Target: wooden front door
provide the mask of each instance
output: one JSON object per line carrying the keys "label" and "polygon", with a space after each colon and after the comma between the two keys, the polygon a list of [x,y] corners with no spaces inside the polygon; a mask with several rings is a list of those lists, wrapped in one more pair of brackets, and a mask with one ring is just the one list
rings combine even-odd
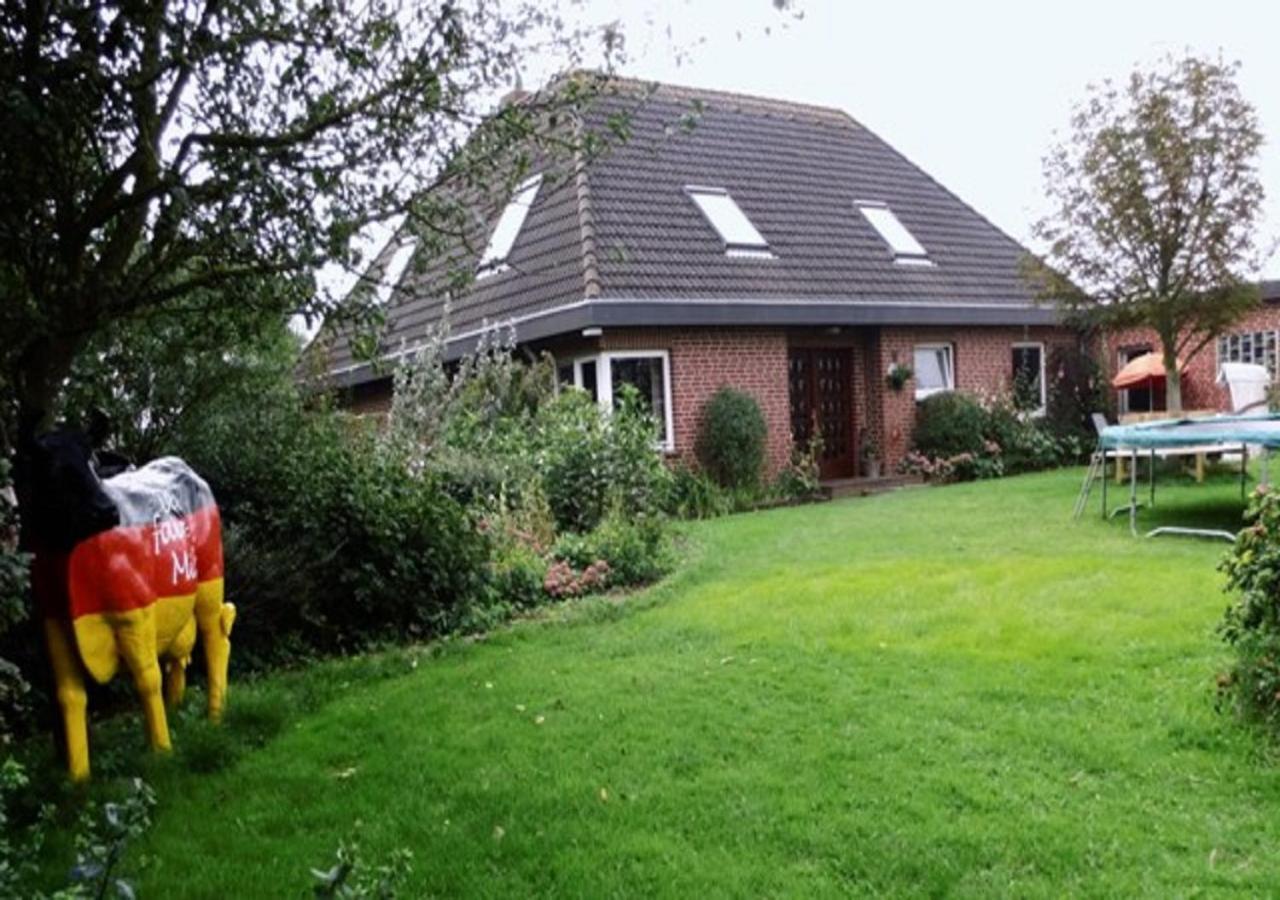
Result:
{"label": "wooden front door", "polygon": [[789,379],[792,435],[797,447],[807,447],[816,430],[822,441],[822,451],[819,460],[820,477],[825,478],[851,477],[857,474],[852,409],[850,352],[846,349],[792,349],[789,360]]}

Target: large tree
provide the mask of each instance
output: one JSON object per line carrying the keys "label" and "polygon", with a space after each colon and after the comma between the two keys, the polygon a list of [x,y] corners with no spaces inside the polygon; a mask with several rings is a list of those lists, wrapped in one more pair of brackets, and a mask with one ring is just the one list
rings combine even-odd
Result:
{"label": "large tree", "polygon": [[[100,3],[83,0],[15,0],[0,7],[0,210],[0,382],[1,418],[19,408],[32,419],[51,413],[79,354],[113,324],[176,309],[189,318],[233,307],[318,316],[332,313],[342,299],[328,295],[313,274],[328,261],[363,269],[354,237],[368,224],[413,213],[418,231],[455,231],[467,212],[440,200],[431,188],[452,180],[473,184],[501,181],[497,159],[556,121],[555,108],[582,102],[587,88],[508,106],[491,116],[495,99],[517,81],[522,64],[577,66],[593,35],[603,37],[599,58],[607,63],[618,39],[607,27],[591,33],[566,25],[554,3],[451,0],[415,3],[354,0],[134,0]],[[464,143],[480,121],[488,121],[484,141]]]}
{"label": "large tree", "polygon": [[1221,59],[1167,57],[1151,70],[1136,69],[1125,82],[1097,85],[1073,113],[1069,134],[1045,158],[1046,191],[1053,210],[1035,226],[1036,235],[1048,244],[1047,260],[1036,268],[1046,295],[1054,296],[1069,313],[1105,327],[1150,326],[1160,337],[1166,374],[1168,409],[1181,410],[1181,383],[1176,360],[1194,356],[1257,301],[1257,289],[1248,281],[1261,262],[1257,230],[1264,194],[1256,166],[1262,140],[1254,108],[1243,98],[1236,82],[1238,67]]}

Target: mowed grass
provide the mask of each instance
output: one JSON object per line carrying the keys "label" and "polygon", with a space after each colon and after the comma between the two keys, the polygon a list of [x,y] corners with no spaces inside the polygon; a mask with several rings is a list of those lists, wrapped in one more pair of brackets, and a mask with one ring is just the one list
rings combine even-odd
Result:
{"label": "mowed grass", "polygon": [[[896,896],[1266,895],[1280,888],[1280,776],[1267,740],[1214,708],[1214,679],[1227,657],[1214,629],[1227,602],[1216,566],[1227,545],[1186,539],[1134,540],[1120,519],[1069,517],[1081,471],[1068,471],[738,516],[688,527],[688,561],[669,581],[642,595],[579,604],[475,642],[383,656],[375,677],[343,676],[341,666],[316,670],[335,698],[295,711],[263,710],[293,695],[269,680],[233,692],[251,722],[269,720],[269,738],[220,768],[216,748],[184,757],[183,742],[211,740],[192,722],[175,728],[179,754],[151,771],[162,798],[153,830],[129,852],[142,895],[160,897],[304,897],[313,867],[327,867],[340,839],[355,838],[370,865],[402,846],[412,849],[415,868],[403,896]],[[1161,486],[1161,517],[1239,520],[1238,487],[1225,475],[1209,485]]]}

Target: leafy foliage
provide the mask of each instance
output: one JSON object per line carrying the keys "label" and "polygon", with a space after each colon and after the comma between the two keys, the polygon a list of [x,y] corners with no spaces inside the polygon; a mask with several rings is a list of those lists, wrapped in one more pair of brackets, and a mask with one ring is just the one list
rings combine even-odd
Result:
{"label": "leafy foliage", "polygon": [[1148,71],[1135,70],[1124,83],[1103,82],[1073,113],[1069,138],[1052,149],[1045,161],[1046,191],[1055,209],[1035,226],[1036,235],[1049,245],[1047,264],[1031,264],[1043,292],[1083,319],[1108,326],[1147,325],[1156,331],[1162,341],[1169,409],[1181,410],[1180,378],[1175,359],[1191,357],[1257,302],[1257,290],[1245,281],[1258,267],[1257,228],[1265,192],[1256,167],[1262,139],[1255,110],[1242,96],[1236,83],[1238,66],[1222,59],[1168,57]]}
{"label": "leafy foliage", "polygon": [[90,801],[83,808],[73,832],[74,862],[66,877],[67,884],[50,895],[36,887],[39,873],[38,861],[54,822],[55,809],[52,804],[36,800],[36,810],[31,821],[23,826],[11,819],[11,808],[20,800],[33,801],[29,794],[35,789],[25,769],[15,759],[7,758],[0,765],[0,894],[6,897],[57,898],[63,900],[112,897],[118,900],[133,900],[135,892],[132,882],[121,874],[125,851],[149,828],[156,798],[151,788],[140,778],[130,779],[122,799],[104,802]]}
{"label": "leafy foliage", "polygon": [[[197,319],[231,308],[314,315],[337,312],[365,322],[380,316],[366,290],[339,302],[311,273],[329,261],[359,272],[363,267],[356,237],[365,225],[407,215],[421,234],[455,235],[469,230],[469,209],[508,191],[535,150],[565,160],[586,149],[589,136],[567,133],[564,124],[598,86],[596,77],[567,78],[553,90],[489,114],[488,106],[528,55],[568,65],[583,58],[586,40],[601,37],[597,55],[605,70],[622,45],[614,26],[578,30],[557,3],[493,5],[479,0],[440,4],[299,3],[266,7],[246,0],[217,4],[172,1],[123,7],[101,16],[69,2],[6,5],[0,16],[0,82],[12,87],[0,99],[0,129],[23,138],[0,146],[0,177],[9,187],[0,217],[0,272],[7,300],[0,312],[0,380],[16,390],[25,410],[50,413],[69,369],[94,335],[118,321],[176,301]],[[481,133],[464,142],[483,120]]]}
{"label": "leafy foliage", "polygon": [[727,488],[751,488],[759,483],[764,462],[767,429],[763,414],[756,400],[748,394],[728,388],[720,388],[706,404],[703,410],[694,450],[702,468],[721,486]]}
{"label": "leafy foliage", "polygon": [[550,507],[560,528],[580,532],[590,531],[602,521],[611,504],[631,515],[654,513],[661,507],[670,476],[655,448],[658,430],[631,387],[625,385],[617,394],[614,413],[604,417],[589,396],[577,389],[563,392],[544,406],[536,436],[535,460]]}
{"label": "leafy foliage", "polygon": [[146,461],[166,452],[190,424],[211,413],[211,407],[237,402],[247,404],[289,382],[295,376],[299,344],[282,317],[253,306],[216,308],[198,319],[171,304],[107,325],[93,336],[75,362],[61,402],[62,417],[69,422],[88,422],[92,410],[104,412],[111,423],[114,448],[131,458]]}
{"label": "leafy foliage", "polygon": [[1280,491],[1261,486],[1252,496],[1245,514],[1245,526],[1239,533],[1232,550],[1219,566],[1227,577],[1227,589],[1236,593],[1236,600],[1227,610],[1219,632],[1236,653],[1230,670],[1219,678],[1220,697],[1245,715],[1258,718],[1273,727],[1280,724]]}
{"label": "leafy foliage", "polygon": [[244,611],[237,632],[237,658],[267,661],[294,646],[322,652],[353,650],[379,639],[428,636],[448,630],[484,593],[488,544],[465,509],[445,493],[432,473],[414,470],[369,431],[326,409],[308,409],[299,394],[284,389],[252,406],[219,409],[196,423],[182,436],[181,450],[193,467],[210,482],[224,515],[228,596]]}
{"label": "leafy foliage", "polygon": [[703,471],[680,465],[674,471],[666,505],[669,512],[681,519],[708,519],[727,514],[733,509],[732,497]]}
{"label": "leafy foliage", "polygon": [[328,870],[312,869],[314,896],[325,900],[391,900],[412,871],[413,853],[405,847],[392,852],[387,860],[370,868],[361,864],[359,845],[351,842],[342,842],[336,851],[334,864]]}
{"label": "leafy foliage", "polygon": [[901,471],[920,475],[931,481],[944,481],[990,478],[1053,467],[1080,456],[1083,447],[1074,435],[1058,436],[1047,421],[1020,410],[1014,397],[992,397],[983,402],[970,395],[956,391],[931,395],[921,403],[917,417],[913,448],[901,465]]}
{"label": "leafy foliage", "polygon": [[918,405],[912,444],[917,451],[932,456],[950,456],[962,453],[978,454],[984,450],[984,434],[987,418],[981,404],[971,395],[953,390],[929,395]]}
{"label": "leafy foliage", "polygon": [[597,562],[605,562],[608,583],[612,586],[633,586],[657,581],[670,567],[672,559],[669,533],[660,517],[652,515],[628,517],[614,511],[593,531],[585,535],[567,534],[558,540],[553,550],[553,556],[582,571]]}
{"label": "leafy foliage", "polygon": [[[18,525],[17,508],[9,498],[11,465],[8,459],[0,455],[0,638],[4,637],[18,624],[27,619],[27,592],[29,577],[29,556],[18,551]],[[18,666],[4,656],[0,656],[0,750],[6,748],[11,739],[15,720],[23,712],[29,687]]]}
{"label": "leafy foliage", "polygon": [[1095,445],[1097,437],[1091,418],[1094,412],[1106,412],[1108,394],[1105,376],[1096,358],[1077,346],[1055,346],[1049,353],[1045,374],[1049,382],[1045,425],[1062,441],[1075,441],[1083,452]]}

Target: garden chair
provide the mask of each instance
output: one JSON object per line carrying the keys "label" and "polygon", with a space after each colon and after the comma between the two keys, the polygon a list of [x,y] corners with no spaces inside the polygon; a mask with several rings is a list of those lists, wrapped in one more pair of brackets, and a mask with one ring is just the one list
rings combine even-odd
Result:
{"label": "garden chair", "polygon": [[1236,414],[1250,414],[1265,415],[1268,411],[1268,393],[1271,383],[1270,373],[1263,365],[1227,362],[1221,364],[1217,383],[1226,385],[1230,394],[1232,412]]}

